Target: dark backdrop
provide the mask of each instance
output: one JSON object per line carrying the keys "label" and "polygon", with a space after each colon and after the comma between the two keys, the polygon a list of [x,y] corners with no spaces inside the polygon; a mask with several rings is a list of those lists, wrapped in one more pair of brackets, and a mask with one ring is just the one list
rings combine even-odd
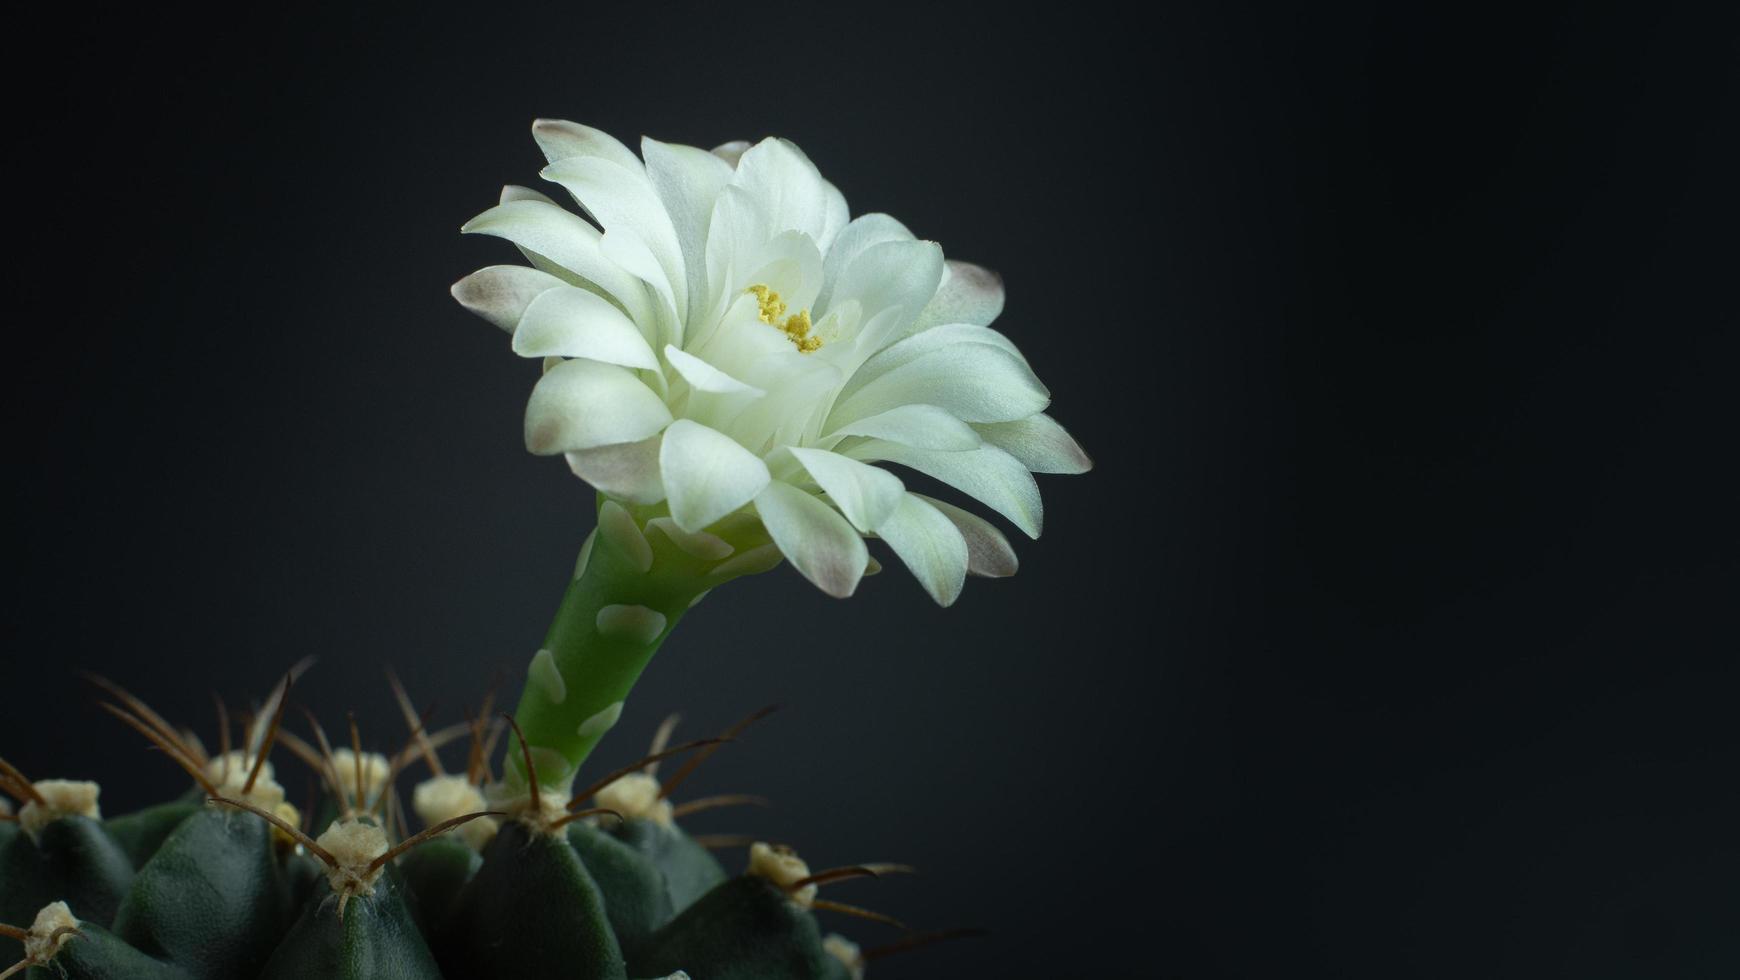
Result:
{"label": "dark backdrop", "polygon": [[[838,895],[931,927],[979,924],[995,934],[878,965],[875,976],[1732,976],[1740,959],[1740,797],[1733,446],[1735,25],[1686,7],[1554,5],[1396,13],[1390,5],[1252,9],[1160,4],[1143,14],[1091,8],[558,4],[475,8],[368,5],[340,13],[106,14],[69,6],[9,36],[6,652],[0,750],[32,774],[100,777],[111,810],[180,790],[173,767],[96,711],[74,668],[106,671],[178,718],[208,718],[208,690],[242,701],[305,653],[322,658],[297,695],[333,723],[361,708],[374,741],[399,737],[380,672],[391,663],[451,720],[501,667],[515,689],[589,524],[589,495],[558,463],[523,453],[519,419],[535,370],[445,295],[454,278],[512,252],[456,231],[507,182],[537,183],[529,120],[543,114],[700,145],[773,133],[796,139],[860,210],[883,210],[1007,278],[1005,329],[1028,353],[1099,467],[1085,478],[1044,478],[1048,528],[1012,581],[977,581],[945,612],[895,570],[836,603],[783,570],[715,594],[657,658],[603,760],[632,758],[665,710],[682,709],[696,735],[770,700],[788,709],[697,777],[695,791],[762,791],[778,809],[711,814],[696,826],[790,840],[819,864],[894,858],[921,866],[922,878],[841,886]],[[888,930],[839,922],[872,945]]]}

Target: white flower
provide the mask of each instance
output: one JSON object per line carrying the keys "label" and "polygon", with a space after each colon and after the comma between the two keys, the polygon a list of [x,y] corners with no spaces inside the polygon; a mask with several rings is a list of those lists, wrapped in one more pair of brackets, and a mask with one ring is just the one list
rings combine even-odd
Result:
{"label": "white flower", "polygon": [[986,520],[906,489],[882,461],[910,467],[975,498],[1033,537],[1040,533],[1041,501],[1031,473],[1083,473],[1090,463],[1071,437],[1045,413],[1050,396],[1011,341],[988,326],[1004,306],[1001,282],[984,268],[951,260],[886,214],[849,215],[846,201],[794,144],[779,139],[727,144],[712,151],[642,139],[642,159],[603,132],[571,122],[536,121],[532,133],[550,162],[540,175],[568,189],[592,221],[532,190],[509,185],[497,205],[470,221],[462,230],[505,238],[519,247],[533,267],[492,265],[452,287],[461,304],[513,334],[513,350],[546,365],[528,404],[524,433],[532,453],[565,455],[574,472],[605,494],[695,533],[740,510],[756,514],[774,543],[801,573],[832,596],[850,596],[869,563],[864,535],[884,539],[940,604],[956,599],[966,574],[1011,575],[1017,563],[1006,538]]}

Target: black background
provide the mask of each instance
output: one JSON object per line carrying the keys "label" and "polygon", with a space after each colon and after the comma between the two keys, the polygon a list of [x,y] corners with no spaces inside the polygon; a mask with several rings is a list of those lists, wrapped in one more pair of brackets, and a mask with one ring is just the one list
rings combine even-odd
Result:
{"label": "black background", "polygon": [[[1688,6],[1307,7],[1020,10],[1016,7],[496,5],[110,15],[73,7],[9,31],[7,597],[0,751],[31,774],[99,777],[112,812],[181,790],[183,779],[97,710],[75,667],[104,670],[179,719],[209,719],[208,690],[242,702],[304,653],[322,657],[297,694],[334,725],[354,706],[378,744],[401,736],[380,672],[390,662],[451,721],[500,668],[515,690],[590,523],[589,493],[556,462],[523,453],[519,418],[536,369],[445,294],[462,273],[515,257],[502,243],[456,234],[507,182],[537,184],[529,121],[543,114],[700,146],[775,133],[796,139],[859,211],[883,210],[1006,278],[1010,304],[999,324],[1029,355],[1098,468],[1086,477],[1042,478],[1049,519],[1012,581],[972,581],[956,608],[938,611],[897,567],[837,603],[784,569],[712,595],[657,657],[602,760],[629,760],[667,709],[699,735],[769,700],[788,709],[709,765],[692,790],[766,792],[778,809],[709,814],[694,826],[790,841],[817,864],[906,859],[922,877],[838,886],[836,894],[928,927],[983,925],[994,935],[876,964],[872,976],[1732,977],[1740,966],[1740,786],[1734,489],[1736,27]],[[835,925],[873,946],[891,931],[845,919]]]}

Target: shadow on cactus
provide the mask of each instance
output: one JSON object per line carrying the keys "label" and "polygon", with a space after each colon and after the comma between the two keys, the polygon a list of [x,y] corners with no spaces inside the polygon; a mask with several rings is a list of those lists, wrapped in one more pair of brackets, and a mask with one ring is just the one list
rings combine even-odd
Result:
{"label": "shadow on cactus", "polygon": [[[219,701],[216,750],[103,678],[104,709],[185,770],[195,786],[177,799],[105,821],[95,783],[33,779],[0,762],[0,790],[21,804],[0,814],[0,933],[24,947],[4,976],[221,980],[298,978],[695,977],[705,980],[842,980],[863,975],[867,961],[966,933],[912,933],[894,918],[819,896],[837,882],[911,871],[903,865],[870,862],[814,871],[789,848],[747,838],[697,838],[678,825],[691,812],[765,801],[739,794],[676,802],[671,796],[701,764],[767,714],[764,709],[718,735],[673,745],[673,718],[641,760],[579,782],[592,751],[621,718],[633,685],[680,618],[714,588],[787,562],[828,595],[846,598],[879,566],[866,540],[886,546],[939,604],[954,603],[967,575],[1010,576],[1018,562],[997,526],[953,504],[908,490],[893,464],[972,497],[1033,537],[1042,515],[1034,473],[1085,473],[1088,457],[1046,413],[1050,397],[1012,341],[990,326],[1005,304],[998,276],[953,259],[885,214],[850,216],[844,198],[794,145],[776,138],[706,150],[643,139],[641,156],[594,128],[541,119],[532,130],[549,163],[541,175],[571,192],[585,216],[518,185],[462,229],[511,241],[530,264],[485,267],[452,287],[458,302],[511,334],[513,351],[542,365],[525,414],[525,442],[533,453],[559,456],[596,492],[596,520],[512,715],[496,716],[491,696],[463,723],[432,731],[396,678],[390,679],[410,736],[394,753],[368,751],[354,716],[335,742],[311,713],[301,736],[285,721],[300,664],[237,726]],[[288,750],[315,774],[323,791],[298,807],[288,800],[270,756]],[[822,929],[816,912],[868,920],[892,938],[868,951]],[[732,877],[712,851],[747,845],[746,871]],[[465,764],[449,769],[442,750],[463,742]],[[422,774],[405,806],[397,787],[414,770]]]}

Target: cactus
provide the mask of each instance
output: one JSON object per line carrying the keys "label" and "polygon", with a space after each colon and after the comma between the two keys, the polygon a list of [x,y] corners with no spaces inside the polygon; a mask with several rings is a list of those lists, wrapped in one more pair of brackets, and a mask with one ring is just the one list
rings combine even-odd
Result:
{"label": "cactus", "polygon": [[[894,863],[853,864],[815,872],[789,848],[750,839],[744,872],[733,875],[677,820],[700,809],[754,800],[740,795],[675,803],[670,796],[700,764],[766,714],[760,711],[717,736],[674,745],[666,723],[645,758],[581,782],[594,751],[623,715],[634,684],[681,619],[713,589],[786,563],[827,594],[844,599],[880,567],[866,540],[885,545],[938,604],[953,604],[968,574],[1010,576],[1017,560],[1003,531],[968,511],[910,490],[884,463],[907,467],[978,500],[1033,537],[1042,513],[1034,473],[1085,473],[1088,457],[1048,414],[1049,394],[1011,341],[989,325],[1003,309],[1002,281],[986,269],[953,260],[885,214],[850,217],[844,197],[792,143],[774,139],[707,150],[643,140],[641,157],[599,130],[540,119],[532,131],[550,164],[542,173],[580,201],[586,218],[518,185],[461,230],[511,241],[531,265],[490,266],[454,284],[456,300],[511,335],[513,351],[542,365],[525,413],[526,448],[560,457],[595,491],[595,520],[513,713],[496,719],[489,698],[466,724],[430,732],[397,679],[391,680],[410,738],[393,754],[366,751],[355,718],[338,749],[310,714],[305,738],[284,723],[298,664],[247,721],[237,748],[228,711],[219,703],[217,752],[106,679],[104,708],[183,769],[195,787],[133,814],[104,819],[96,783],[32,779],[0,763],[0,790],[22,804],[0,822],[0,932],[23,945],[23,958],[1,975],[198,980],[701,977],[705,980],[842,980],[862,975],[866,961],[962,932],[910,933],[867,952],[822,928],[817,911],[906,928],[882,914],[818,897],[833,882],[912,870]],[[318,773],[323,796],[292,806],[270,758],[281,747]],[[468,736],[466,766],[449,772],[440,749]],[[428,768],[405,807],[396,787],[416,767]]]}
{"label": "cactus", "polygon": [[[489,746],[513,720],[478,718],[452,729],[429,733],[394,679],[413,731],[408,743],[393,755],[365,752],[354,721],[352,745],[338,750],[311,716],[309,740],[282,724],[292,685],[287,676],[233,751],[224,717],[220,752],[210,753],[187,728],[173,726],[125,690],[103,681],[115,700],[102,705],[184,769],[193,788],[132,814],[104,817],[97,783],[31,779],[0,759],[0,790],[23,804],[0,812],[0,933],[23,944],[23,958],[0,975],[79,980],[200,980],[317,978],[423,980],[445,977],[662,977],[845,978],[861,974],[863,953],[819,925],[816,910],[832,910],[893,923],[887,917],[816,898],[817,888],[835,880],[910,870],[896,864],[857,865],[814,873],[789,849],[751,841],[745,873],[732,876],[708,847],[735,841],[691,836],[678,822],[687,813],[759,800],[737,794],[675,803],[670,794],[718,748],[737,739],[765,710],[715,737],[669,746],[673,717],[646,756],[568,795],[531,780],[525,796],[490,804]],[[286,748],[318,773],[323,796],[300,808],[288,803],[271,756]],[[411,808],[425,828],[413,834],[396,785],[418,765],[430,770],[413,788]],[[446,770],[440,749],[458,733],[471,737],[464,770]],[[521,741],[521,763],[536,775],[529,745]],[[682,759],[678,767],[660,780],[659,764]]]}

